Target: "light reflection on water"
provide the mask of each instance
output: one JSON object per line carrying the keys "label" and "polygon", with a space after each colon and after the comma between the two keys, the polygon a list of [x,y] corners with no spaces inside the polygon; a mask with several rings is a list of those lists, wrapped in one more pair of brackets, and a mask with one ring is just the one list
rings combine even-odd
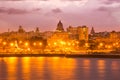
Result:
{"label": "light reflection on water", "polygon": [[51,57],[24,57],[20,58],[14,57],[7,57],[3,58],[0,58],[0,80],[120,80],[120,75],[119,77],[120,71],[120,60],[118,59],[108,59],[86,58],[69,58]]}

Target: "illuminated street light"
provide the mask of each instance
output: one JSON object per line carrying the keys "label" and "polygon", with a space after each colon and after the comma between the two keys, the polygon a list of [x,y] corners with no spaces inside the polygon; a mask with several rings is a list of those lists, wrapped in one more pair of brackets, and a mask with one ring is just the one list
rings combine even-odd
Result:
{"label": "illuminated street light", "polygon": [[55,43],[54,41],[54,45],[57,45],[56,41]]}
{"label": "illuminated street light", "polygon": [[76,41],[77,44],[80,44],[78,43],[80,42]]}
{"label": "illuminated street light", "polygon": [[34,41],[33,45],[36,46],[36,43]]}
{"label": "illuminated street light", "polygon": [[19,41],[19,44],[23,43],[21,42],[23,41]]}
{"label": "illuminated street light", "polygon": [[29,48],[26,50],[30,51],[32,49]]}
{"label": "illuminated street light", "polygon": [[72,45],[70,44],[72,43],[68,42],[68,46]]}
{"label": "illuminated street light", "polygon": [[106,45],[107,50],[108,49],[112,48],[112,46],[108,45]]}
{"label": "illuminated street light", "polygon": [[30,44],[27,42],[26,41],[25,46],[28,46]]}
{"label": "illuminated street light", "polygon": [[14,43],[10,43],[10,46],[13,47],[14,45]]}
{"label": "illuminated street light", "polygon": [[39,45],[42,46],[42,43],[40,41]]}
{"label": "illuminated street light", "polygon": [[89,44],[87,43],[84,44],[86,45],[84,46],[89,47]]}
{"label": "illuminated street light", "polygon": [[110,49],[111,47],[109,44],[108,48]]}
{"label": "illuminated street light", "polygon": [[3,42],[3,45],[6,45],[6,42]]}
{"label": "illuminated street light", "polygon": [[98,45],[102,47],[103,45],[103,43],[101,43]]}
{"label": "illuminated street light", "polygon": [[51,44],[48,44],[49,47]]}
{"label": "illuminated street light", "polygon": [[67,44],[63,41],[59,42],[63,45]]}
{"label": "illuminated street light", "polygon": [[116,42],[116,46],[117,45],[120,43]]}

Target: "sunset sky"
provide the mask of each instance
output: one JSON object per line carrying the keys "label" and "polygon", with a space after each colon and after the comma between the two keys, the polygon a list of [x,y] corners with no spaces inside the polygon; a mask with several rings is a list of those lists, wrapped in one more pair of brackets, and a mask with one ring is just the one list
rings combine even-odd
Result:
{"label": "sunset sky", "polygon": [[120,31],[120,0],[0,0],[0,33],[8,30],[8,27],[12,32],[12,30],[16,31],[17,30],[19,25],[22,25],[25,30],[28,31],[33,30],[37,27],[39,27],[41,31],[55,30],[56,29],[56,25],[60,19],[63,22],[64,28],[67,28],[69,25],[77,27],[75,26],[87,25],[91,30],[91,27],[94,27],[96,31],[111,31],[113,30]]}

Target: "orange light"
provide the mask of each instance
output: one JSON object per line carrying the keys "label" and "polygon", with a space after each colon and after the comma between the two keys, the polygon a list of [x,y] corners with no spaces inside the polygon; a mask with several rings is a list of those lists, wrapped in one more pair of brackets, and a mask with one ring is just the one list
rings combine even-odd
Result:
{"label": "orange light", "polygon": [[68,45],[70,46],[71,44],[69,41]]}
{"label": "orange light", "polygon": [[29,51],[32,49],[28,48],[28,52]]}
{"label": "orange light", "polygon": [[30,44],[27,42],[26,41],[25,46],[28,46]]}
{"label": "orange light", "polygon": [[63,41],[59,42],[63,45],[67,44]]}
{"label": "orange light", "polygon": [[103,46],[103,43],[98,44],[101,46]]}
{"label": "orange light", "polygon": [[40,41],[39,45],[42,46],[42,43]]}
{"label": "orange light", "polygon": [[19,41],[20,45],[22,42],[23,41]]}
{"label": "orange light", "polygon": [[4,42],[3,41],[3,45],[6,45],[8,43]]}
{"label": "orange light", "polygon": [[54,41],[54,45],[57,45],[56,41],[55,43]]}
{"label": "orange light", "polygon": [[87,43],[84,44],[86,45],[84,46],[89,47],[89,44]]}
{"label": "orange light", "polygon": [[14,43],[10,43],[11,48],[13,45],[14,47]]}
{"label": "orange light", "polygon": [[36,43],[34,41],[33,45],[36,46]]}

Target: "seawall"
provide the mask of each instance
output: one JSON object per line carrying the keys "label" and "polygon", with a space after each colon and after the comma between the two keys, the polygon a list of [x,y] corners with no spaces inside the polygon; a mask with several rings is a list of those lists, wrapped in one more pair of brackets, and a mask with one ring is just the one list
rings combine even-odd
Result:
{"label": "seawall", "polygon": [[74,58],[119,58],[120,60],[120,54],[0,54],[0,57],[61,57]]}

